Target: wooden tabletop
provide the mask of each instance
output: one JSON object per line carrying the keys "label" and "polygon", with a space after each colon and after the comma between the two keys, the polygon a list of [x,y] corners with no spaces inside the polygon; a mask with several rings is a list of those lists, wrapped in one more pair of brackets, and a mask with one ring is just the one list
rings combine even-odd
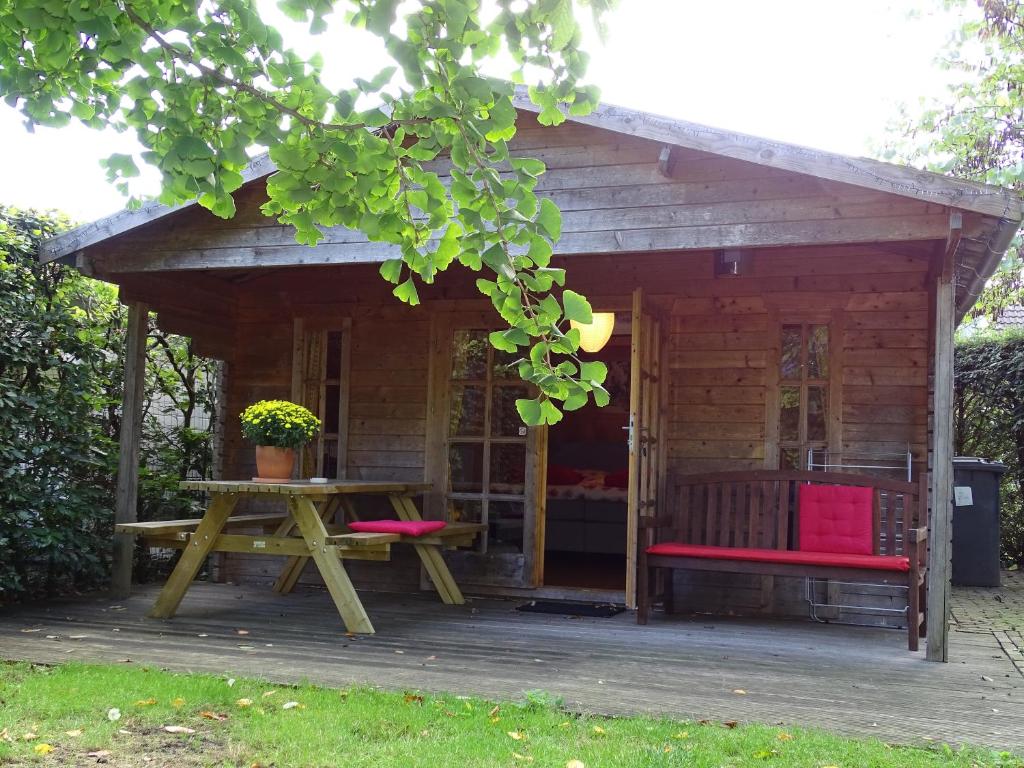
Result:
{"label": "wooden tabletop", "polygon": [[203,491],[215,493],[231,493],[295,495],[372,494],[414,494],[430,490],[431,484],[417,482],[345,480],[331,481],[324,483],[312,483],[308,481],[293,481],[285,483],[263,483],[250,481],[212,480],[181,481],[178,486],[184,490]]}

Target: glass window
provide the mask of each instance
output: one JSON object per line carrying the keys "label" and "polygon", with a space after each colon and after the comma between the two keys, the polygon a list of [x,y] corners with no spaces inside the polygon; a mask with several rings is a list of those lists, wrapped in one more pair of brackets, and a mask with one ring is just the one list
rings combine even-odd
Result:
{"label": "glass window", "polygon": [[454,332],[452,354],[452,379],[473,380],[480,380],[486,378],[488,357],[491,349],[487,330],[458,330]]}
{"label": "glass window", "polygon": [[817,323],[792,323],[781,326],[779,370],[780,374],[779,401],[779,446],[780,468],[806,469],[808,451],[826,449],[828,442],[828,379],[830,371],[829,357],[831,349],[829,325]]}
{"label": "glass window", "polygon": [[485,523],[488,531],[477,540],[481,552],[521,554],[523,546],[527,431],[514,404],[517,399],[528,397],[529,389],[519,380],[516,365],[521,355],[499,352],[491,347],[486,329],[460,329],[453,331],[448,436],[449,511],[452,520],[471,520]]}
{"label": "glass window", "polygon": [[789,380],[800,379],[802,351],[802,326],[796,325],[784,325],[782,329],[780,377],[783,380]]}
{"label": "glass window", "polygon": [[453,437],[470,436],[483,436],[486,413],[486,388],[482,386],[453,386],[451,396],[449,435]]}
{"label": "glass window", "polygon": [[828,378],[829,333],[828,326],[822,325],[811,326],[808,342],[808,378],[815,379]]}

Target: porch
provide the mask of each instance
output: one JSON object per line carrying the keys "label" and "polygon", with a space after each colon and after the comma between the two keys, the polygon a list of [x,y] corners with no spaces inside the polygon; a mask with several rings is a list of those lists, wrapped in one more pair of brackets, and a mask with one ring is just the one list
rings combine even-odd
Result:
{"label": "porch", "polygon": [[[173,670],[261,677],[281,683],[309,680],[326,685],[368,684],[391,689],[441,690],[497,698],[517,697],[525,690],[542,689],[561,697],[571,709],[613,714],[642,712],[689,719],[756,721],[821,728],[900,743],[959,742],[1024,750],[1024,678],[1011,658],[1020,654],[1008,640],[1019,626],[1013,606],[1024,607],[1024,583],[1011,577],[999,596],[954,593],[949,665],[926,664],[923,653],[907,654],[901,633],[886,629],[782,621],[658,615],[647,628],[637,626],[631,611],[604,620],[516,612],[516,601],[473,598],[465,606],[441,606],[432,594],[361,593],[379,631],[375,636],[346,637],[325,591],[308,589],[280,597],[263,588],[201,583],[189,591],[175,620],[145,619],[159,587],[141,586],[124,602],[89,597],[0,611],[0,657],[52,664],[69,660],[157,665]],[[988,609],[999,603],[998,623]]]}

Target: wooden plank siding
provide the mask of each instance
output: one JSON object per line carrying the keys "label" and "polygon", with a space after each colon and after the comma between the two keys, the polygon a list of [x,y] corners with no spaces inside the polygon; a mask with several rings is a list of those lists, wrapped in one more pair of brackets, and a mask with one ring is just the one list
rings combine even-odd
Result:
{"label": "wooden plank siding", "polygon": [[[665,462],[670,473],[774,466],[778,459],[774,379],[780,323],[787,319],[824,318],[834,324],[830,447],[847,451],[912,450],[919,467],[925,466],[928,437],[928,372],[931,344],[928,278],[935,242],[946,238],[950,210],[944,206],[690,149],[673,148],[671,174],[658,172],[659,143],[576,123],[545,130],[524,114],[512,146],[513,154],[542,158],[550,170],[538,182],[538,193],[553,198],[563,211],[563,234],[553,263],[567,269],[569,286],[591,297],[596,310],[614,310],[627,319],[631,292],[640,287],[663,328]],[[351,320],[346,464],[348,478],[423,481],[430,465],[427,427],[432,318],[436,313],[491,311],[474,287],[475,274],[456,266],[420,293],[423,304],[415,309],[399,304],[374,263],[392,255],[391,248],[344,229],[331,229],[317,248],[295,245],[291,231],[259,213],[264,185],[258,179],[237,192],[238,215],[226,222],[193,205],[85,250],[80,258],[95,274],[121,283],[124,296],[153,305],[165,327],[192,335],[199,350],[228,360],[223,477],[250,477],[255,473],[252,448],[241,441],[236,414],[254,400],[291,396],[295,321],[322,328]],[[773,602],[762,579],[702,574],[686,594],[702,598],[698,606],[803,613],[799,583],[779,579]],[[412,589],[419,585],[415,557],[399,564],[352,564],[356,583]],[[230,556],[221,572],[228,580],[276,578],[273,561]],[[715,276],[713,247],[749,248],[742,276]],[[893,600],[870,589],[861,591],[868,605]]]}
{"label": "wooden plank siding", "polygon": [[[625,309],[631,287],[642,287],[665,321],[667,375],[665,413],[668,471],[695,472],[765,466],[769,431],[766,371],[777,363],[770,347],[780,318],[842,311],[844,332],[833,340],[841,366],[840,444],[844,450],[902,450],[909,442],[919,462],[927,455],[928,255],[916,246],[848,246],[763,249],[752,253],[748,276],[713,277],[713,253],[636,254],[628,260],[604,255],[562,259],[574,288],[589,295],[596,308]],[[474,295],[473,275],[459,268],[423,291],[424,305],[413,309],[399,304],[371,265],[278,270],[241,284],[237,344],[231,360],[227,412],[234,415],[256,398],[287,396],[291,385],[292,316],[320,321],[352,319],[349,450],[347,466],[350,478],[422,480],[425,474],[431,315],[435,313],[479,309],[487,305]],[[805,614],[801,581],[778,579],[772,599],[766,602],[762,579],[722,574],[680,576],[679,603],[696,608]],[[412,589],[418,585],[416,562],[411,559],[394,567],[369,563],[351,564],[356,583]],[[236,419],[228,418],[226,476],[250,476],[253,450],[240,442]],[[224,572],[226,579],[270,581],[277,575],[272,560],[230,557]],[[837,595],[844,601],[887,608],[903,598],[889,590],[856,586]],[[843,618],[875,622],[871,613]]]}
{"label": "wooden plank siding", "polygon": [[[563,235],[556,247],[556,254],[620,253],[726,247],[898,241],[945,238],[949,214],[944,206],[689,149],[674,148],[672,171],[667,177],[658,170],[660,143],[570,122],[543,130],[532,115],[523,113],[510,148],[514,155],[536,157],[547,163],[548,171],[538,180],[537,194],[553,198],[563,212]],[[126,233],[83,256],[88,266],[101,275],[173,270],[264,268],[278,266],[377,262],[398,255],[392,245],[368,242],[362,232],[332,227],[315,249],[295,244],[292,229],[262,215],[258,207],[266,199],[262,181],[256,179],[236,193],[237,215],[224,221],[195,206]],[[447,181],[447,163],[441,159],[428,165]]]}

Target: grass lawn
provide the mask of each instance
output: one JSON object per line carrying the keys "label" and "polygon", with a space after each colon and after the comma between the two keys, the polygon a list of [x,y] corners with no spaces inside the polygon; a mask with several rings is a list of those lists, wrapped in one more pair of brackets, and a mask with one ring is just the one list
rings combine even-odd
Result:
{"label": "grass lawn", "polygon": [[338,690],[312,686],[284,687],[254,680],[179,674],[129,666],[71,664],[53,668],[0,663],[0,765],[134,766],[241,766],[245,767],[389,766],[443,768],[450,766],[539,766],[558,768],[626,768],[632,766],[759,766],[812,768],[878,766],[1023,766],[1017,758],[987,751],[891,747],[880,742],[842,738],[822,732],[736,723],[699,723],[643,718],[606,718],[568,714],[540,693],[525,694],[521,702],[494,703],[471,698],[381,692],[365,689]]}

